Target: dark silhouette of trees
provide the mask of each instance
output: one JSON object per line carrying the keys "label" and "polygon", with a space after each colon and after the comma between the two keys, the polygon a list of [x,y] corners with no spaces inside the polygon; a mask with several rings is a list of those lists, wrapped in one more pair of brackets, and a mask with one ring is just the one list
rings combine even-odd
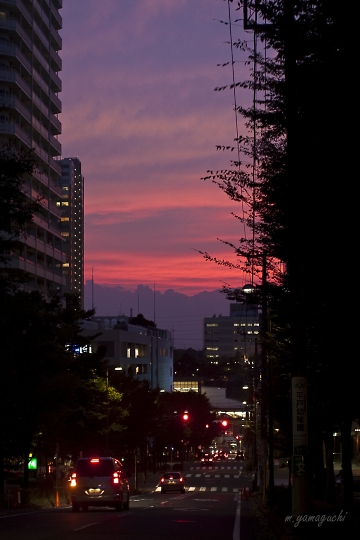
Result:
{"label": "dark silhouette of trees", "polygon": [[[343,450],[344,494],[346,505],[352,506],[351,439],[351,420],[359,417],[356,383],[360,375],[358,365],[339,361],[343,354],[342,334],[334,334],[335,318],[347,312],[347,293],[336,290],[338,261],[342,258],[341,242],[348,219],[346,204],[342,203],[342,184],[350,183],[355,176],[355,161],[349,158],[349,141],[347,136],[352,130],[345,66],[355,60],[353,44],[347,22],[348,14],[335,3],[323,1],[270,0],[256,3],[260,23],[252,28],[265,45],[266,55],[247,48],[246,42],[236,42],[234,46],[248,51],[249,60],[256,68],[248,79],[230,86],[254,91],[255,99],[252,107],[238,106],[238,111],[244,118],[250,133],[235,141],[243,157],[233,162],[230,170],[210,171],[206,178],[215,182],[232,199],[246,206],[247,212],[234,216],[255,233],[240,239],[239,246],[225,241],[240,258],[237,266],[207,254],[206,258],[218,263],[249,271],[249,266],[259,278],[262,270],[262,256],[266,253],[268,270],[266,290],[259,288],[260,296],[266,294],[273,324],[267,349],[273,360],[274,372],[273,383],[282,389],[280,394],[274,394],[275,410],[281,420],[280,396],[289,402],[289,395],[281,381],[288,383],[291,375],[305,375],[309,381],[310,435],[313,461],[320,469],[323,465],[315,456],[320,443],[336,428],[341,431]],[[242,299],[240,290],[223,289],[229,298]],[[254,168],[246,168],[243,162],[250,158]],[[327,471],[333,478],[333,471],[328,466]]]}

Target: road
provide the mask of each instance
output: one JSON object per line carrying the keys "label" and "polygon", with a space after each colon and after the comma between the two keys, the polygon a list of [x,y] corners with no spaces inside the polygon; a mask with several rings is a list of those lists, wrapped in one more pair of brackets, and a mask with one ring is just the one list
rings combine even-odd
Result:
{"label": "road", "polygon": [[91,508],[88,512],[73,513],[70,507],[18,514],[0,518],[0,540],[119,540],[119,538],[126,540],[200,540],[254,540],[252,532],[252,519],[249,514],[248,502],[244,497],[243,488],[250,487],[251,479],[247,477],[241,465],[231,462],[217,464],[209,467],[194,463],[187,466],[187,470],[183,471],[186,479],[186,493],[161,493],[159,487],[150,493],[131,497],[129,511],[117,512],[112,509]]}

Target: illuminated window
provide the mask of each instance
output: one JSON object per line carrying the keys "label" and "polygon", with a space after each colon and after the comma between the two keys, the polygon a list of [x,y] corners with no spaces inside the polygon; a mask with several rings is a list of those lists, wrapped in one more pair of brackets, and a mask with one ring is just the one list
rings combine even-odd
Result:
{"label": "illuminated window", "polygon": [[61,236],[64,237],[69,237],[69,232],[61,232]]}
{"label": "illuminated window", "polygon": [[70,221],[70,218],[68,217],[62,217],[61,220],[62,222],[66,222]]}
{"label": "illuminated window", "polygon": [[218,325],[218,323],[207,323],[206,326],[209,327],[217,327]]}

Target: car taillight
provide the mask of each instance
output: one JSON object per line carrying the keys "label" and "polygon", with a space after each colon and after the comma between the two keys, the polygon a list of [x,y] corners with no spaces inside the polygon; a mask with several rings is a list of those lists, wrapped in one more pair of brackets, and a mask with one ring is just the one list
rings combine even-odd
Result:
{"label": "car taillight", "polygon": [[89,461],[92,463],[99,463],[100,460],[98,458],[94,458]]}
{"label": "car taillight", "polygon": [[180,477],[180,482],[183,482],[183,477]]}
{"label": "car taillight", "polygon": [[119,484],[119,473],[115,472],[113,474],[113,483],[115,484]]}
{"label": "car taillight", "polygon": [[76,473],[73,473],[71,476],[70,481],[70,485],[71,487],[75,487],[76,485]]}
{"label": "car taillight", "polygon": [[164,483],[165,479],[163,478],[161,478],[160,482],[163,483]]}

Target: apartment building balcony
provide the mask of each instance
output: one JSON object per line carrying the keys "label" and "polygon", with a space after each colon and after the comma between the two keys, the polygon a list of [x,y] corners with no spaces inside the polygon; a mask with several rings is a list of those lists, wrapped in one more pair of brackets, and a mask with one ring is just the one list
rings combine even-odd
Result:
{"label": "apartment building balcony", "polygon": [[62,18],[58,11],[56,9],[52,3],[50,7],[51,12],[51,16],[52,22],[57,30],[60,30],[62,27]]}
{"label": "apartment building balcony", "polygon": [[50,147],[51,155],[54,156],[60,156],[61,154],[61,144],[54,136],[50,136],[50,143],[51,149]]}
{"label": "apartment building balcony", "polygon": [[33,93],[32,100],[34,105],[46,116],[48,116],[49,110],[49,104],[45,104],[39,96],[34,92]]}
{"label": "apartment building balcony", "polygon": [[[42,31],[38,25],[34,20],[33,22],[33,30],[35,31],[36,35],[45,47],[46,50],[49,50],[50,44],[50,42]],[[45,21],[45,22],[47,26],[49,25],[49,21]],[[34,0],[34,3],[36,3],[36,0]]]}
{"label": "apartment building balcony", "polygon": [[14,19],[10,18],[0,19],[0,29],[11,33],[15,33],[26,45],[31,52],[32,49],[32,44],[31,40],[27,34],[21,26],[19,22]]}
{"label": "apartment building balcony", "polygon": [[60,99],[56,96],[54,92],[50,91],[50,96],[51,104],[54,106],[51,108],[51,112],[54,114],[56,114],[61,113],[62,107],[62,105]]}
{"label": "apartment building balcony", "polygon": [[12,7],[12,9],[17,8],[21,14],[26,20],[31,27],[32,24],[32,18],[30,13],[25,6],[24,2],[21,0],[2,0],[2,3]]}
{"label": "apartment building balcony", "polygon": [[57,176],[61,177],[61,166],[59,162],[54,159],[51,159],[50,162],[50,167],[56,172]]}
{"label": "apartment building balcony", "polygon": [[49,85],[48,82],[46,82],[35,68],[34,67],[32,73],[34,81],[36,81],[36,82],[44,92],[46,94],[48,94],[49,89]]}
{"label": "apartment building balcony", "polygon": [[49,204],[49,208],[51,212],[59,218],[61,217],[61,208],[54,203],[55,202],[50,202]]}
{"label": "apartment building balcony", "polygon": [[49,64],[43,55],[40,51],[36,46],[37,45],[33,44],[33,51],[32,51],[35,58],[42,66],[45,70],[47,72],[49,72],[50,67]]}
{"label": "apartment building balcony", "polygon": [[33,126],[42,137],[47,141],[49,137],[49,130],[44,126],[41,123],[38,119],[33,116],[31,120]]}
{"label": "apartment building balcony", "polygon": [[28,134],[21,128],[16,124],[15,123],[7,122],[0,122],[0,133],[7,135],[7,136],[11,136],[15,137],[23,142],[26,146],[31,147],[31,140]]}
{"label": "apartment building balcony", "polygon": [[51,90],[55,92],[61,92],[62,90],[62,82],[60,78],[54,70],[50,68],[50,72],[51,82],[53,83],[51,86]]}
{"label": "apartment building balcony", "polygon": [[62,39],[57,30],[50,22],[51,41],[53,46],[54,46],[55,50],[61,50],[62,48]]}
{"label": "apartment building balcony", "polygon": [[32,119],[30,111],[26,108],[16,96],[13,95],[9,96],[0,96],[0,107],[4,109],[12,109],[14,110],[30,123],[31,123]]}
{"label": "apartment building balcony", "polygon": [[0,43],[0,53],[6,56],[11,58],[15,58],[27,71],[30,76],[32,70],[31,65],[29,61],[26,57],[15,44],[11,43]]}
{"label": "apartment building balcony", "polygon": [[52,125],[55,129],[57,133],[53,133],[53,135],[56,134],[61,134],[61,123],[59,119],[54,115],[51,112],[50,117],[50,121]]}
{"label": "apartment building balcony", "polygon": [[62,60],[59,55],[52,46],[51,48],[50,46],[50,54],[51,58],[53,61],[51,64],[51,65],[55,72],[58,72],[62,70]]}
{"label": "apartment building balcony", "polygon": [[47,164],[48,164],[49,160],[49,153],[43,149],[35,142],[33,142],[31,146],[34,148],[35,154],[39,157]]}
{"label": "apartment building balcony", "polygon": [[33,98],[32,97],[32,93],[31,88],[14,69],[10,69],[0,69],[0,82],[12,83],[17,86],[20,90],[26,94],[29,99]]}

